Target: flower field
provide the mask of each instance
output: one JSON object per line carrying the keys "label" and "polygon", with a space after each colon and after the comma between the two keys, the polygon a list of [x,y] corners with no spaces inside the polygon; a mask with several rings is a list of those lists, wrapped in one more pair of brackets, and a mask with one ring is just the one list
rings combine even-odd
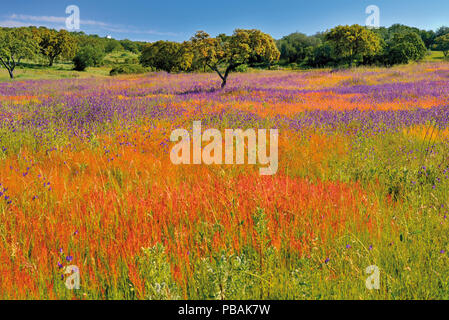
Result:
{"label": "flower field", "polygon": [[[152,73],[144,75],[88,79],[40,80],[0,83],[0,299],[449,299],[449,192],[449,63],[423,63],[390,68],[362,68],[336,71],[318,70],[305,72],[271,71],[231,74],[226,89],[219,90],[220,82],[215,74],[178,74]],[[170,133],[177,128],[191,129],[194,120],[201,120],[203,128],[243,128],[279,129],[279,169],[274,176],[260,176],[258,165],[174,165],[170,160]],[[79,266],[80,290],[67,290],[63,269],[69,265]],[[367,290],[365,269],[373,264],[380,269],[380,289]]]}

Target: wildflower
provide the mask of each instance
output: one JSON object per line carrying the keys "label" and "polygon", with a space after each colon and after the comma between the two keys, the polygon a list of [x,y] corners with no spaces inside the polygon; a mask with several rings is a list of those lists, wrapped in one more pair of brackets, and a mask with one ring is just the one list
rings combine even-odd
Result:
{"label": "wildflower", "polygon": [[67,256],[66,259],[67,262],[71,262],[73,260],[73,256]]}
{"label": "wildflower", "polygon": [[324,262],[327,264],[330,260],[329,258],[326,258]]}
{"label": "wildflower", "polygon": [[351,245],[347,244],[346,247],[348,249],[352,248],[351,247]]}
{"label": "wildflower", "polygon": [[374,245],[370,245],[369,248],[369,250],[372,250],[373,246]]}
{"label": "wildflower", "polygon": [[440,253],[443,254],[445,253],[445,250],[441,250]]}

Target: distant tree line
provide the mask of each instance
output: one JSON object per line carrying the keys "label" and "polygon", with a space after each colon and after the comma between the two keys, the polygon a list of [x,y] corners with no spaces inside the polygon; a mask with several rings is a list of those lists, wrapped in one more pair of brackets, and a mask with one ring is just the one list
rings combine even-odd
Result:
{"label": "distant tree line", "polygon": [[[14,70],[19,63],[24,59],[36,61],[43,58],[47,61],[48,66],[53,66],[55,61],[72,61],[74,64],[74,69],[81,71],[90,66],[101,66],[104,62],[103,60],[106,54],[116,51],[127,51],[139,55],[145,43],[128,40],[117,40],[95,35],[88,35],[82,32],[69,32],[63,29],[59,31],[42,27],[0,28],[0,65],[6,68],[11,78],[14,78]],[[137,59],[130,63],[138,63]]]}
{"label": "distant tree line", "polygon": [[[345,67],[364,65],[378,65],[389,66],[422,60],[429,50],[441,50],[446,58],[449,54],[449,27],[442,27],[435,31],[428,31],[399,24],[386,27],[371,29],[360,25],[338,26],[330,30],[310,36],[297,32],[286,36],[276,41],[269,35],[258,30],[236,29],[232,35],[219,34],[215,38],[203,31],[198,31],[190,40],[182,42],[160,41],[149,43],[127,40],[119,40],[77,32],[59,31],[42,27],[0,28],[0,65],[4,67],[13,79],[15,67],[25,59],[35,61],[43,58],[50,67],[56,61],[72,61],[75,70],[81,71],[92,66],[113,65],[112,75],[123,73],[142,73],[148,69],[170,72],[216,72],[224,87],[231,72],[245,70],[249,67],[266,68],[274,68],[278,65],[296,68]],[[113,52],[121,53],[125,60],[123,64],[108,60]]]}
{"label": "distant tree line", "polygon": [[250,30],[236,29],[232,35],[221,34],[216,37],[212,37],[204,31],[199,31],[188,41],[181,43],[166,41],[159,41],[146,45],[143,49],[140,61],[143,66],[154,68],[156,70],[162,70],[168,72],[175,72],[184,71],[186,72],[210,70],[216,72],[222,81],[221,86],[222,88],[226,85],[229,74],[242,65],[248,65],[252,66],[259,65],[267,67],[279,60],[280,54],[276,46],[274,39],[269,35],[255,29]]}
{"label": "distant tree line", "polygon": [[302,67],[327,67],[361,65],[379,65],[390,66],[396,64],[405,64],[411,61],[418,61],[424,58],[428,50],[435,50],[442,51],[446,57],[449,51],[449,27],[442,27],[436,31],[428,31],[399,24],[394,24],[388,28],[384,27],[371,29],[357,25],[347,26],[338,26],[326,32],[310,36],[297,32],[284,37],[276,42],[281,53],[280,64]]}

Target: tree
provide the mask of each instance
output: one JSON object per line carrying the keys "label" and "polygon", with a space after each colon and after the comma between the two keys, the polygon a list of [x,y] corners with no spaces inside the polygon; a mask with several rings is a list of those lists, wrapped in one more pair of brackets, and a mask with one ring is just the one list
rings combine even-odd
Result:
{"label": "tree", "polygon": [[84,47],[80,50],[78,52],[73,59],[74,67],[75,70],[79,71],[83,71],[88,67],[93,66],[97,66],[101,65],[101,63],[104,57],[104,53],[101,51],[91,46],[88,46]]}
{"label": "tree", "polygon": [[300,63],[304,62],[308,58],[309,58],[314,49],[320,45],[321,41],[316,37],[312,36],[308,36],[304,34],[296,32],[284,37],[276,42],[278,48],[281,54],[280,59],[285,61],[289,63]]}
{"label": "tree", "polygon": [[365,57],[373,56],[382,50],[380,37],[373,32],[359,25],[354,25],[350,26],[346,25],[347,26],[338,26],[332,29],[326,34],[325,38],[333,47],[337,56],[344,59],[348,59],[351,67],[355,59],[361,60]]}
{"label": "tree", "polygon": [[329,43],[325,42],[324,43],[315,48],[314,49],[311,57],[307,62],[307,64],[313,67],[325,67],[333,64],[336,62],[335,59],[332,46]]}
{"label": "tree", "polygon": [[106,50],[107,39],[96,36],[81,34],[76,34],[75,36],[77,40],[77,48],[80,49],[84,47],[92,47],[104,53]]}
{"label": "tree", "polygon": [[145,67],[151,67],[157,70],[162,70],[169,73],[179,71],[188,70],[192,64],[193,54],[189,49],[189,45],[186,43],[180,43],[160,40],[151,44],[146,45],[143,50],[140,59],[140,63]]}
{"label": "tree", "polygon": [[61,58],[71,59],[74,55],[76,51],[77,47],[77,42],[75,38],[67,31],[62,29],[58,32],[54,30],[50,30],[46,28],[38,28],[39,45],[41,53],[49,59],[49,66],[52,66],[56,58],[63,57]]}
{"label": "tree", "polygon": [[269,64],[279,60],[280,53],[276,46],[275,42],[271,36],[255,29],[250,30],[236,29],[231,37],[223,34],[219,35],[215,38],[211,38],[207,33],[200,31],[191,39],[192,45],[196,58],[218,74],[222,81],[221,88],[225,87],[230,72],[235,70],[239,66],[244,64],[251,65],[260,63]]}
{"label": "tree", "polygon": [[443,27],[438,28],[435,34],[436,37],[438,37],[442,36],[446,34],[449,34],[449,27],[445,26],[441,26]]}
{"label": "tree", "polygon": [[128,39],[125,39],[120,41],[121,46],[126,50],[136,54],[139,53],[139,48],[138,44]]}
{"label": "tree", "polygon": [[444,56],[447,57],[449,52],[449,33],[444,35],[443,35],[435,39],[435,42],[434,49],[438,50],[443,52]]}
{"label": "tree", "polygon": [[123,51],[124,49],[120,42],[118,40],[112,39],[108,39],[106,43],[105,48],[106,53],[110,53],[116,51]]}
{"label": "tree", "polygon": [[33,37],[30,31],[26,28],[17,28],[13,29],[8,29],[0,30],[0,62],[7,70],[11,79],[15,78],[13,73],[15,68],[22,58],[29,58],[34,56],[37,50],[37,43]]}
{"label": "tree", "polygon": [[408,31],[410,32],[396,33],[393,37],[388,43],[388,46],[386,52],[386,63],[390,65],[397,64],[406,64],[412,61],[418,61],[424,58],[426,54],[427,50],[424,43],[421,38],[417,33]]}
{"label": "tree", "polygon": [[435,39],[435,32],[431,30],[429,31],[423,30],[419,30],[419,34],[424,43],[426,47],[426,48],[430,49],[434,43]]}

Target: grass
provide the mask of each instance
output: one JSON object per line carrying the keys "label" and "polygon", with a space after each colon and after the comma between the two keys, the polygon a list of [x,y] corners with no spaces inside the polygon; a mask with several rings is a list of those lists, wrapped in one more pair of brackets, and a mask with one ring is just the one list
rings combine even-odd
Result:
{"label": "grass", "polygon": [[[445,106],[449,104],[448,80],[449,64],[441,62],[382,68],[356,68],[336,72],[317,70],[306,72],[267,71],[245,74],[232,74],[226,90],[210,90],[220,84],[213,74],[178,74],[152,73],[141,76],[83,78],[66,81],[38,81],[24,85],[20,81],[2,84],[0,111],[0,253],[0,298],[11,299],[449,299],[448,159],[449,135]],[[173,165],[170,160],[170,133],[177,128],[191,128],[193,120],[201,120],[205,128],[279,128],[279,170],[274,176],[260,176],[257,165]],[[81,289],[72,291],[66,288],[63,267],[77,264],[81,277]],[[376,265],[380,272],[380,289],[368,291],[366,267]],[[66,72],[65,66],[55,65],[55,71]],[[374,112],[381,112],[379,117],[369,118]]]}
{"label": "grass", "polygon": [[432,62],[433,61],[441,61],[445,59],[444,55],[442,51],[431,51],[430,55],[426,55],[426,58],[425,56],[424,61]]}
{"label": "grass", "polygon": [[[105,66],[99,67],[89,67],[86,71],[80,72],[73,70],[73,64],[69,62],[57,62],[51,67],[47,66],[45,60],[44,60],[38,62],[23,60],[14,72],[15,79],[20,80],[52,79],[73,78],[105,77],[109,75],[109,71],[116,65],[126,63],[127,60],[137,60],[138,56],[139,55],[129,52],[118,51],[120,52],[114,52],[107,54],[104,60]],[[0,81],[11,81],[8,73],[4,68],[0,68]]]}

